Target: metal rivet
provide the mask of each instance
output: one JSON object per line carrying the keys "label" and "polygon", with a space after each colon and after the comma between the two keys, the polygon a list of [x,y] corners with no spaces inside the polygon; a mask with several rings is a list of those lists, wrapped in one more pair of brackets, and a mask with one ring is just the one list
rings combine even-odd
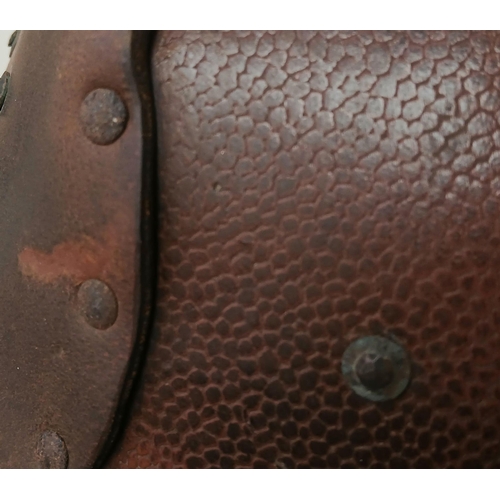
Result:
{"label": "metal rivet", "polygon": [[100,88],[94,90],[87,95],[82,103],[80,113],[81,124],[84,132],[88,139],[94,143],[100,145],[106,145],[111,143],[118,139],[125,129],[128,117],[127,110],[124,103],[118,94],[114,90]]}
{"label": "metal rivet", "polygon": [[386,338],[378,336],[368,336],[354,341],[345,351],[342,360],[342,373],[354,392],[370,401],[384,401],[393,399],[400,395],[407,386],[410,379],[410,361],[404,349],[399,344]]}
{"label": "metal rivet", "polygon": [[68,467],[68,452],[63,439],[56,432],[50,431],[45,431],[40,437],[37,448],[37,456],[40,464],[40,468],[49,469],[64,469]]}
{"label": "metal rivet", "polygon": [[394,380],[394,371],[392,361],[387,358],[379,356],[377,353],[367,352],[360,357],[356,363],[355,368],[356,373],[361,383],[370,390],[380,390],[389,385]]}
{"label": "metal rivet", "polygon": [[0,78],[0,110],[1,112],[7,95],[10,79],[10,73],[8,72],[4,72],[2,76]]}
{"label": "metal rivet", "polygon": [[104,330],[113,325],[117,317],[118,307],[115,295],[109,286],[97,279],[90,279],[81,284],[78,290],[77,299],[80,311],[88,323],[88,324],[97,329]]}

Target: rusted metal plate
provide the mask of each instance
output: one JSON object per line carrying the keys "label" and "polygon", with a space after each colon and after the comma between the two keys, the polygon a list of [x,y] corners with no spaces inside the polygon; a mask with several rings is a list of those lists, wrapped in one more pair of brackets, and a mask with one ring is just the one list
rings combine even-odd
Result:
{"label": "rusted metal plate", "polygon": [[[158,122],[160,203],[159,278],[155,331],[133,417],[109,467],[498,467],[500,463],[500,204],[500,71],[499,32],[164,32],[158,35],[152,61]],[[360,339],[377,337],[373,355],[380,349],[380,337],[400,346],[394,351],[380,353],[394,365],[391,375],[376,374],[376,391],[395,376],[410,377],[408,384],[391,393],[388,401],[371,401],[354,393],[349,370],[342,374],[342,359],[351,362],[349,346],[368,348]]]}
{"label": "rusted metal plate", "polygon": [[[149,174],[147,169],[151,152],[152,117],[148,91],[148,35],[126,31],[92,32],[78,31],[23,31],[16,37],[16,46],[8,70],[10,74],[7,95],[0,114],[0,389],[0,467],[89,467],[99,462],[110,445],[122,413],[144,337],[150,303],[147,295],[151,289],[149,267]],[[82,118],[82,105],[88,93],[104,88],[123,109],[117,115],[95,108],[94,135],[99,126],[121,128],[102,141],[94,140]]]}

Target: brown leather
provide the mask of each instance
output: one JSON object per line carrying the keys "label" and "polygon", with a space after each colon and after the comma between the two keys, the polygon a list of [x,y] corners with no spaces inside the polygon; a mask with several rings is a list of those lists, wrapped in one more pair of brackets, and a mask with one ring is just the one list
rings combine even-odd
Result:
{"label": "brown leather", "polygon": [[[162,32],[157,36],[153,64],[159,140],[160,226],[160,256],[156,322],[141,386],[127,430],[109,467],[497,467],[500,461],[500,232],[499,215],[500,175],[500,37],[498,33],[428,32]],[[341,374],[341,356],[351,341],[370,334],[391,335],[407,350],[412,362],[412,379],[406,391],[392,402],[372,403],[354,394]]]}
{"label": "brown leather", "polygon": [[123,408],[127,406],[130,386],[145,338],[149,293],[151,289],[149,259],[149,159],[153,140],[148,95],[147,33],[127,31],[45,31],[23,30],[10,40],[15,47],[4,81],[0,110],[0,381],[0,468],[71,468],[92,467],[107,452],[120,425]]}

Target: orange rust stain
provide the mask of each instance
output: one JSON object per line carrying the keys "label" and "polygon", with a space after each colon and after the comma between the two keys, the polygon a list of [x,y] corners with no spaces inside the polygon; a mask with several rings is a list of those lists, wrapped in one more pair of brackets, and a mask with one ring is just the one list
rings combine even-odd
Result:
{"label": "orange rust stain", "polygon": [[115,274],[119,265],[119,257],[117,253],[119,242],[117,226],[112,224],[103,231],[103,240],[96,240],[86,235],[76,240],[63,242],[55,246],[49,254],[26,246],[18,255],[18,263],[21,273],[25,276],[44,283],[49,283],[62,278],[66,278],[78,283],[92,277],[106,278],[112,270]]}

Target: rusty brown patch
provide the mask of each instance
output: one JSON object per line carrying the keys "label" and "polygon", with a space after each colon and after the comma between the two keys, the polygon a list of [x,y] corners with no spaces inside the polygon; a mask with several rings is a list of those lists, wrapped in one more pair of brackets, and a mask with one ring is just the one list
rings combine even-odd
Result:
{"label": "rusty brown patch", "polygon": [[113,273],[116,273],[116,267],[119,260],[117,252],[119,246],[118,227],[117,223],[108,225],[102,233],[102,237],[98,239],[86,236],[73,240],[62,242],[54,247],[50,253],[43,252],[35,248],[26,247],[18,254],[18,265],[21,272],[24,276],[45,283],[50,283],[63,278],[69,279],[75,284],[96,276],[106,278],[113,267]]}

